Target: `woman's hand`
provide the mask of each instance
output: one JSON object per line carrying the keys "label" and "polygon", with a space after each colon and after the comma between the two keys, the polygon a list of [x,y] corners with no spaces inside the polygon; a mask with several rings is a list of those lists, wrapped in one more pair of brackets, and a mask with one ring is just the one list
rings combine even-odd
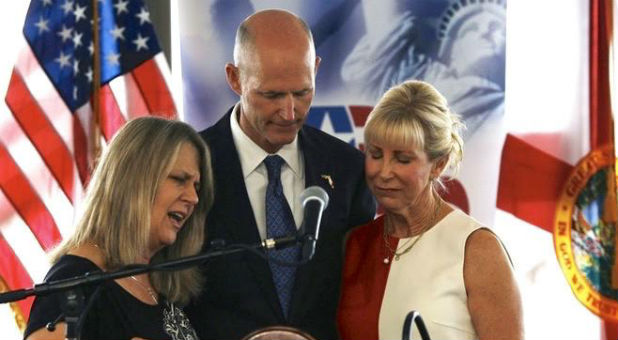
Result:
{"label": "woman's hand", "polygon": [[65,339],[66,333],[66,322],[60,322],[55,325],[54,331],[49,331],[44,327],[32,333],[28,336],[27,340],[61,340]]}

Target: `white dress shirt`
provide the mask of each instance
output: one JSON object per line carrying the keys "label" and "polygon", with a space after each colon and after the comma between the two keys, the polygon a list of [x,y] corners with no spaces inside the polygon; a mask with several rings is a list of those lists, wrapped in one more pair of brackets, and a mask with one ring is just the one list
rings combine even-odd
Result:
{"label": "white dress shirt", "polygon": [[[247,191],[261,239],[266,239],[265,195],[268,183],[268,176],[266,167],[262,162],[269,154],[248,137],[241,128],[238,122],[238,116],[240,112],[240,106],[238,102],[232,112],[230,122],[233,140],[237,150]],[[286,163],[282,165],[281,174],[281,180],[285,197],[292,211],[297,229],[302,221],[302,209],[299,197],[305,186],[304,161],[303,156],[298,147],[298,137],[291,143],[284,146],[275,153],[283,158]]]}

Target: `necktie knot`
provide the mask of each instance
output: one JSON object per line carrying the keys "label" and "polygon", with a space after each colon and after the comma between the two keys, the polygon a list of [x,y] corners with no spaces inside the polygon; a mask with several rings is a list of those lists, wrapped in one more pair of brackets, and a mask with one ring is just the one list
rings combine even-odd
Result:
{"label": "necktie knot", "polygon": [[279,180],[280,178],[282,164],[284,163],[284,159],[278,155],[271,155],[266,157],[263,161],[267,169],[269,182],[272,182],[274,178],[274,180]]}

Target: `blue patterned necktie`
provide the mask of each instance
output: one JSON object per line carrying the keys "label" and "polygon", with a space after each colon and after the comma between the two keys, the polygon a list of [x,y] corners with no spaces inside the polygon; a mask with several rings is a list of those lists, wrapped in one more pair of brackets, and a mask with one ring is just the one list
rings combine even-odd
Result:
{"label": "blue patterned necktie", "polygon": [[[275,238],[293,235],[296,231],[295,222],[290,208],[284,195],[281,180],[281,167],[284,161],[279,155],[270,155],[263,160],[268,172],[268,184],[265,197],[265,202],[267,233],[267,238]],[[289,304],[295,277],[296,268],[293,266],[283,266],[273,262],[269,261],[275,286],[284,315],[287,317]],[[299,246],[276,250],[269,251],[269,258],[287,262],[294,262],[298,261],[299,253]]]}

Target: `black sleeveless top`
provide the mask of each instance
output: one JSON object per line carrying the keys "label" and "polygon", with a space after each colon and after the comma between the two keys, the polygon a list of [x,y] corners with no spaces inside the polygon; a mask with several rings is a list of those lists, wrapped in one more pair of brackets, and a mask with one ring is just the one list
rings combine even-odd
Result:
{"label": "black sleeveless top", "polygon": [[[95,286],[87,286],[82,289],[85,299],[84,306],[92,298],[87,314],[82,315],[81,339],[130,339],[134,337],[149,339],[197,339],[196,333],[181,309],[173,304],[160,300],[159,305],[151,305],[144,303],[133,296],[114,281],[109,281],[101,284],[99,289]],[[56,320],[62,314],[61,303],[63,293],[61,292],[35,298],[24,335],[24,339],[35,331],[44,327],[49,322]],[[94,263],[85,258],[72,255],[65,255],[50,269],[45,278],[45,282],[64,279],[82,275],[88,272],[96,272],[100,270]],[[64,322],[64,315],[59,319]]]}

